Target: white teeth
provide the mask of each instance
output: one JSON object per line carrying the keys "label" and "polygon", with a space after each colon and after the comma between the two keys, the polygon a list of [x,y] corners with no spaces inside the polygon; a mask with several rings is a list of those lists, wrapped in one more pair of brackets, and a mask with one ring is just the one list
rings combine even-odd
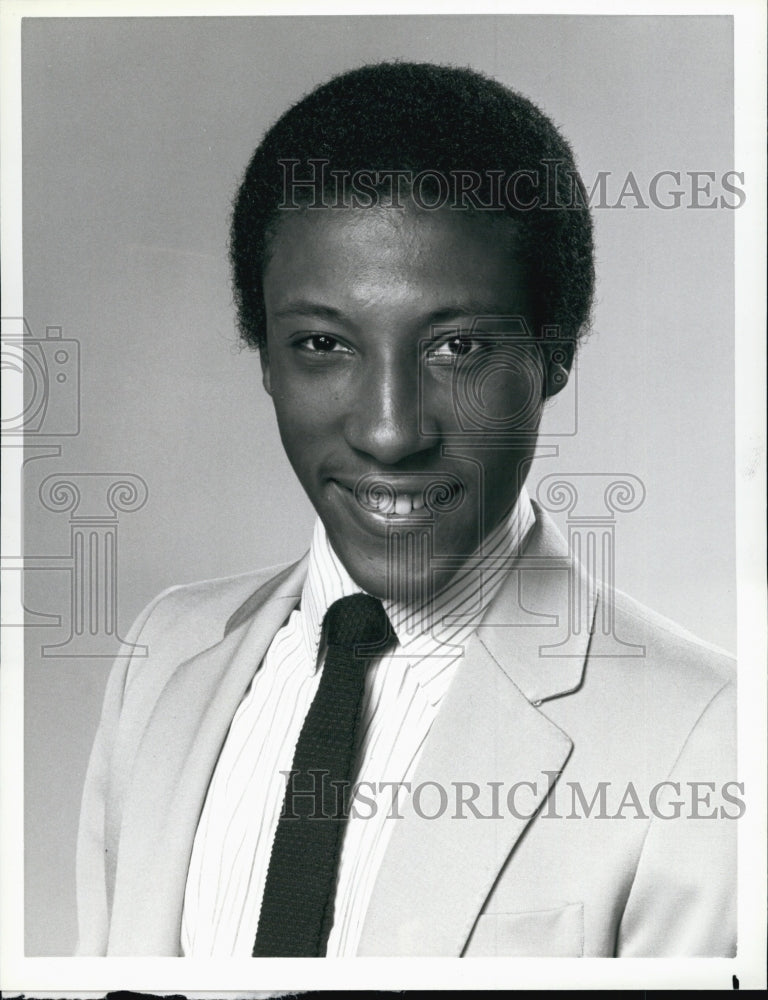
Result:
{"label": "white teeth", "polygon": [[394,510],[390,509],[390,514],[396,516],[404,516],[416,511],[423,509],[425,505],[424,502],[423,494],[415,494],[399,493],[394,504]]}
{"label": "white teeth", "polygon": [[406,494],[398,494],[395,503],[394,514],[401,516],[411,513],[413,506],[411,497]]}
{"label": "white teeth", "polygon": [[392,517],[402,517],[423,509],[425,505],[423,493],[412,494],[404,492],[399,492],[393,495],[394,491],[386,493],[374,493],[365,498],[363,505],[368,509]]}

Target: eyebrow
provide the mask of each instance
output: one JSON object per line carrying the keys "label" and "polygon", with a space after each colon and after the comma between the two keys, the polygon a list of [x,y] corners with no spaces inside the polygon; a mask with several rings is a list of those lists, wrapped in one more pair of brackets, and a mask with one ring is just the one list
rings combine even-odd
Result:
{"label": "eyebrow", "polygon": [[[459,304],[450,305],[426,314],[419,318],[419,325],[427,326],[448,324],[451,320],[468,317],[502,318],[512,315],[508,309],[501,309],[479,301],[465,301]],[[304,299],[289,301],[285,306],[274,313],[274,318],[279,319],[299,315],[308,316],[333,322],[346,323],[350,322],[343,312],[333,307]]]}
{"label": "eyebrow", "polygon": [[449,324],[451,320],[461,318],[505,318],[511,316],[510,309],[502,309],[485,302],[476,302],[471,301],[446,307],[428,314],[424,319],[426,325]]}
{"label": "eyebrow", "polygon": [[284,307],[274,313],[274,318],[283,318],[298,315],[305,315],[327,320],[331,321],[344,322],[345,320],[344,314],[339,310],[333,307],[327,306],[307,300],[299,299],[290,302]]}

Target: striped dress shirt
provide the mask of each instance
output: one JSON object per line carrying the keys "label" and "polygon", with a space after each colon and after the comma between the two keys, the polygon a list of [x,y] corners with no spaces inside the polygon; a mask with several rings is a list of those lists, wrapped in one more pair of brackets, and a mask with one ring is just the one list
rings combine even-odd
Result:
{"label": "striped dress shirt", "polygon": [[[300,604],[275,636],[234,717],[211,781],[195,837],[186,886],[181,933],[182,954],[197,957],[248,957],[252,952],[273,840],[298,737],[323,671],[318,656],[323,618],[330,605],[339,598],[360,592],[333,550],[320,520],[316,525]],[[384,606],[399,642],[367,669],[357,786],[362,791],[347,820],[339,864],[334,919],[326,953],[329,958],[355,955],[373,887],[398,812],[393,806],[400,783],[408,782],[468,639],[509,570],[499,558],[490,569],[461,571],[427,607],[384,601]],[[482,555],[516,557],[535,519],[524,487],[510,516],[484,541]]]}

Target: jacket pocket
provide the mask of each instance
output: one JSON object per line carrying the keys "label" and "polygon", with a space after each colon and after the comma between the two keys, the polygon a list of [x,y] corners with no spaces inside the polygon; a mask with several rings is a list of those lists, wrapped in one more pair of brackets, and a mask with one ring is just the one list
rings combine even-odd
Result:
{"label": "jacket pocket", "polygon": [[464,957],[579,957],[583,955],[584,938],[583,915],[583,904],[579,902],[548,909],[508,913],[485,913],[479,916],[463,953]]}

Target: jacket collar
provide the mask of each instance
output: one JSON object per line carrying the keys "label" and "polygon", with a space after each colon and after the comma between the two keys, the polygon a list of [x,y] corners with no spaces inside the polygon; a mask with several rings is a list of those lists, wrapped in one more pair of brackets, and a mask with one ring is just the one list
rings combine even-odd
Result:
{"label": "jacket collar", "polygon": [[476,633],[483,645],[509,678],[531,703],[538,706],[542,702],[577,690],[581,683],[595,615],[597,599],[596,587],[590,585],[583,567],[571,559],[567,543],[548,514],[533,501],[536,522],[522,557],[514,565],[504,586],[500,591]]}
{"label": "jacket collar", "polygon": [[[476,633],[489,653],[530,702],[536,705],[551,698],[575,691],[580,685],[592,629],[596,603],[595,587],[587,588],[585,569],[572,563],[567,542],[549,516],[535,501],[531,501],[536,519],[521,557],[512,558],[510,575],[491,603]],[[232,615],[225,626],[225,637],[247,623],[271,600],[299,599],[306,573],[307,555],[256,590]],[[578,589],[589,594],[588,600],[578,601]]]}

